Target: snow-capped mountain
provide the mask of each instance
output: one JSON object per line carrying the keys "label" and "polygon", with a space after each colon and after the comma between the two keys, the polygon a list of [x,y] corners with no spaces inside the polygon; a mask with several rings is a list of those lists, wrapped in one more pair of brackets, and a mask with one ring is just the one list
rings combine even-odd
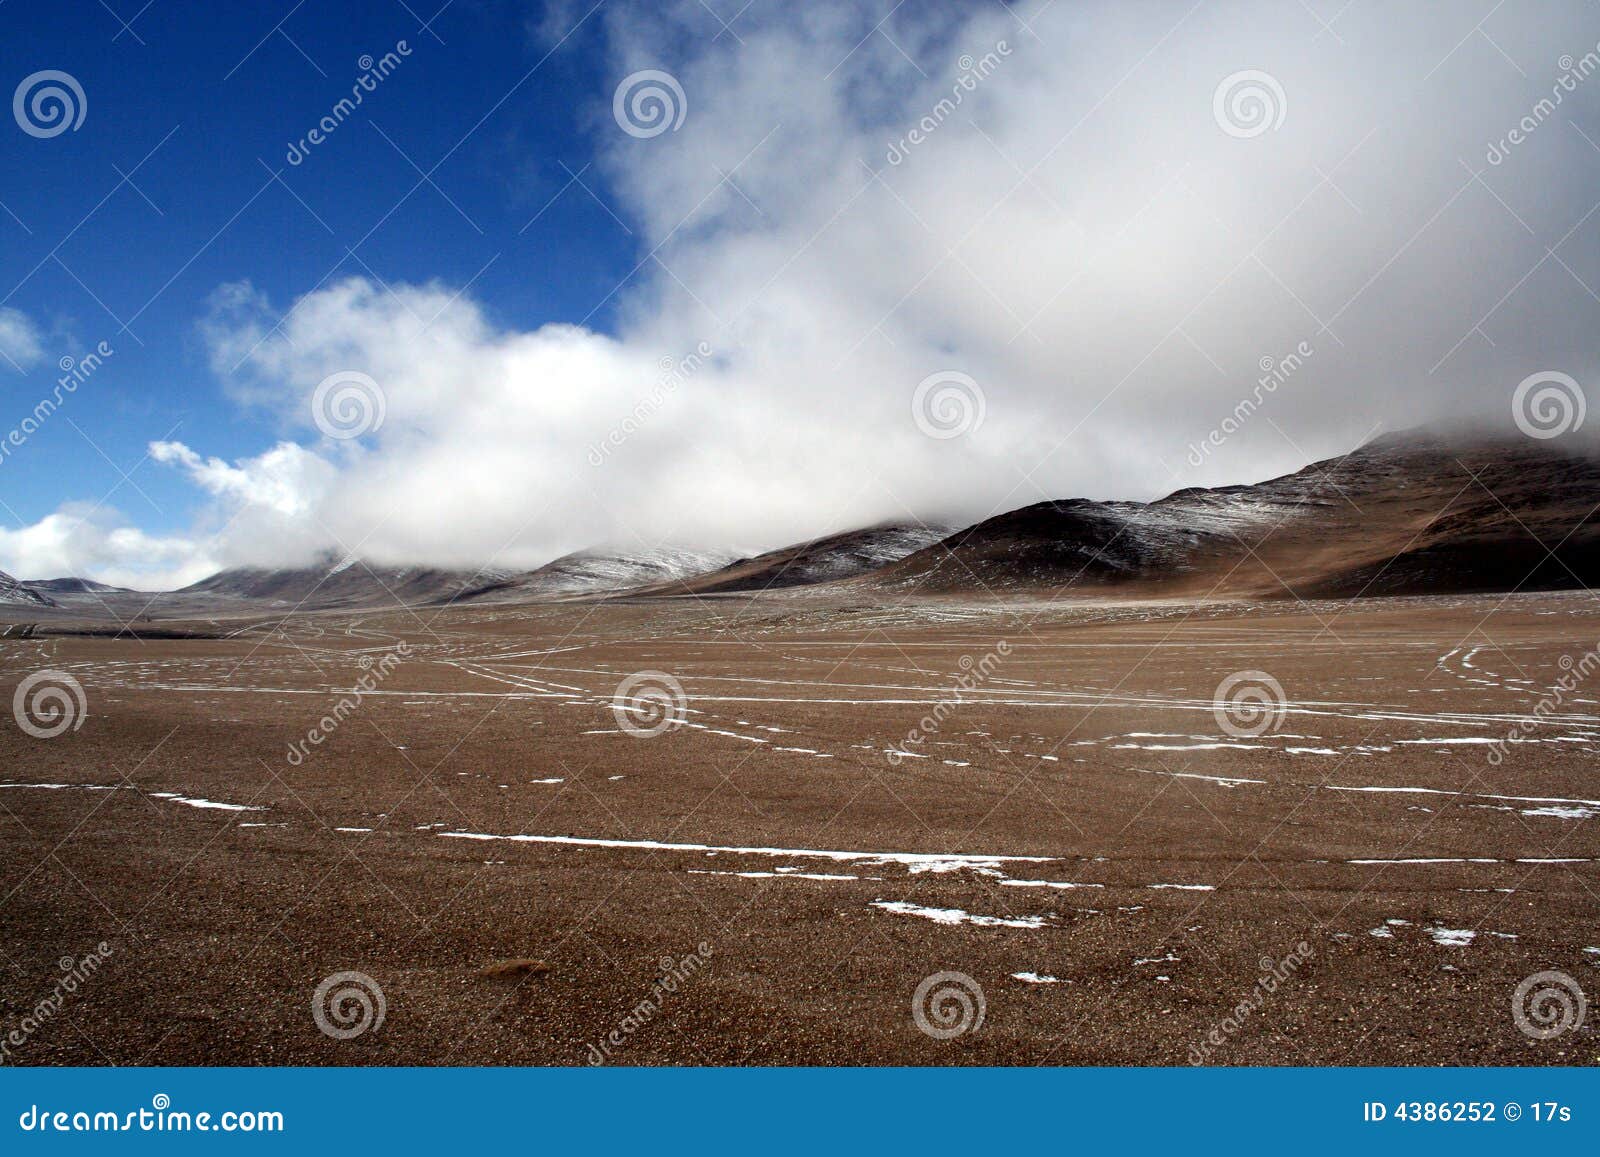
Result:
{"label": "snow-capped mountain", "polygon": [[1600,526],[1587,518],[1600,501],[1600,463],[1573,448],[1527,439],[1452,438],[1409,431],[1379,438],[1340,458],[1318,462],[1292,474],[1253,485],[1183,490],[1151,503],[1075,499],[1040,503],[983,521],[876,573],[872,580],[902,589],[996,591],[1019,588],[1118,589],[1150,594],[1200,596],[1216,593],[1300,597],[1581,588],[1600,582]]}
{"label": "snow-capped mountain", "polygon": [[51,599],[4,572],[0,572],[0,604],[27,606],[51,606],[55,605]]}
{"label": "snow-capped mountain", "polygon": [[722,567],[679,582],[677,593],[749,592],[812,585],[855,577],[892,563],[943,539],[953,528],[903,523],[896,523],[846,532],[785,547],[750,558],[738,559]]}

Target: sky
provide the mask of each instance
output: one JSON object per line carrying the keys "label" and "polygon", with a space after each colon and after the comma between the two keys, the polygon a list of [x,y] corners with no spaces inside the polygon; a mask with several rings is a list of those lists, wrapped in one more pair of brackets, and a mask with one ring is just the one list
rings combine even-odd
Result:
{"label": "sky", "polygon": [[1581,428],[1600,315],[1600,12],[1590,3],[1169,2],[629,3],[625,0],[178,4],[70,0],[0,5],[0,52],[13,115],[0,123],[0,569],[26,579],[76,574],[142,589],[171,589],[232,565],[303,565],[330,554],[393,565],[525,568],[581,547],[695,546],[749,552],[889,519],[958,524],[1052,497],[1152,499],[1178,488],[1271,478],[1404,426],[1472,422],[1528,437]]}

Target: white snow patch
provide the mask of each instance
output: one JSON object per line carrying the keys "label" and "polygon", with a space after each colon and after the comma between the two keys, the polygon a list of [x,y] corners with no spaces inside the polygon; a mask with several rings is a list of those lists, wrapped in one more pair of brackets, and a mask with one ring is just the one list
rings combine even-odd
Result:
{"label": "white snow patch", "polygon": [[1012,978],[1031,984],[1055,984],[1062,983],[1061,979],[1054,976],[1028,971],[1009,974]]}
{"label": "white snow patch", "polygon": [[234,811],[264,811],[269,809],[264,806],[245,805],[213,801],[196,797],[186,797],[177,793],[163,792],[152,792],[151,797],[162,799],[200,809]]}
{"label": "white snow patch", "polygon": [[1181,778],[1205,781],[1224,787],[1232,788],[1248,784],[1253,785],[1264,785],[1268,781],[1239,777],[1223,777],[1192,773],[1136,768],[1135,770],[1148,774],[1164,775],[1173,778]]}
{"label": "white snow patch", "polygon": [[730,846],[558,835],[519,834],[513,835],[459,831],[439,832],[440,837],[486,841],[503,841],[636,850],[675,851],[824,859],[838,862],[855,861],[902,864],[914,871],[948,872],[964,868],[997,868],[1004,863],[1051,863],[1056,858],[1044,856],[887,852],[747,846]]}
{"label": "white snow patch", "polygon": [[793,869],[773,871],[747,871],[741,872],[698,869],[688,869],[689,874],[699,874],[756,879],[798,879],[832,881],[849,881],[861,879],[857,876],[849,874],[808,873]]}
{"label": "white snow patch", "polygon": [[1045,918],[1041,916],[1003,917],[971,914],[961,909],[927,907],[904,901],[892,901],[876,900],[870,906],[898,914],[917,916],[944,925],[970,924],[982,927],[1003,927],[1029,929],[1037,929],[1044,926]]}

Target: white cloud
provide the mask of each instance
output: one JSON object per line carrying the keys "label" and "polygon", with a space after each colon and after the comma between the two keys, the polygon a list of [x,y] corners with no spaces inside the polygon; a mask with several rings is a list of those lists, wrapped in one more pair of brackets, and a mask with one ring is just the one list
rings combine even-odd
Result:
{"label": "white cloud", "polygon": [[13,370],[24,371],[38,363],[43,356],[42,340],[37,325],[25,314],[14,308],[0,306],[0,362],[8,363]]}
{"label": "white cloud", "polygon": [[291,524],[314,509],[315,500],[331,475],[332,467],[313,453],[292,442],[281,443],[258,458],[230,465],[215,457],[203,458],[181,442],[162,441],[149,444],[150,457],[157,462],[179,466],[197,485],[213,495],[249,509],[278,515]]}
{"label": "white cloud", "polygon": [[194,582],[218,570],[219,559],[187,536],[153,536],[122,522],[117,512],[107,509],[91,510],[87,505],[69,504],[31,525],[17,529],[0,528],[0,569],[20,578],[86,577],[114,585],[146,590],[171,590]]}
{"label": "white cloud", "polygon": [[[1587,6],[1546,4],[1538,21],[1496,18],[1491,33],[1526,77],[1471,31],[1479,16],[1456,7],[1343,10],[1332,36],[1297,5],[1025,4],[889,16],[841,3],[749,9],[732,36],[711,37],[702,5],[608,7],[615,80],[640,67],[673,71],[690,102],[682,130],[639,140],[611,122],[610,91],[594,94],[589,120],[613,201],[653,258],[617,300],[623,321],[615,337],[564,324],[508,331],[456,287],[343,281],[300,298],[285,321],[247,284],[225,287],[205,328],[215,370],[242,401],[276,407],[302,437],[232,465],[174,443],[152,451],[213,496],[206,549],[225,561],[296,562],[327,546],[391,562],[526,565],[599,541],[764,547],[885,517],[974,518],[1051,496],[1151,497],[1179,486],[1261,479],[1354,445],[1374,428],[1487,415],[1504,422],[1516,382],[1542,368],[1600,382],[1593,353],[1600,218],[1585,219],[1600,157],[1563,118],[1600,112],[1600,74],[1565,95],[1562,110],[1497,165],[1484,156],[1555,83],[1561,53],[1582,57],[1600,36]],[[916,384],[942,369],[969,374],[985,391],[987,419],[974,434],[945,441],[924,437],[910,415]],[[356,441],[321,437],[310,410],[318,382],[344,370],[370,375],[384,393],[384,425]],[[1218,84],[1243,69],[1270,72],[1287,100],[1282,126],[1247,140],[1224,131],[1213,115]],[[1194,468],[1187,453],[1254,391],[1262,364],[1304,343],[1315,351],[1240,430]],[[683,358],[704,341],[715,354],[663,396],[659,360]],[[964,54],[996,63],[954,103]],[[590,466],[591,448],[625,425],[632,431]],[[920,143],[901,145],[925,117],[937,122]]]}

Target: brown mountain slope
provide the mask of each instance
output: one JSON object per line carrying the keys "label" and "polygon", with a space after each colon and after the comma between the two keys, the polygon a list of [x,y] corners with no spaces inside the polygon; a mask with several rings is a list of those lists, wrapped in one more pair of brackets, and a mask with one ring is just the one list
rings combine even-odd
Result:
{"label": "brown mountain slope", "polygon": [[536,569],[479,583],[455,601],[480,600],[496,602],[546,601],[603,597],[617,593],[670,587],[679,580],[724,566],[734,552],[665,547],[627,550],[597,547],[566,554]]}
{"label": "brown mountain slope", "polygon": [[981,522],[870,576],[884,585],[933,591],[1064,587],[1156,595],[1329,596],[1568,589],[1600,584],[1600,522],[1586,521],[1600,502],[1600,463],[1574,450],[1529,439],[1456,439],[1409,433],[1382,437],[1348,454],[1257,485],[1182,490],[1153,503],[1071,500],[1040,503]]}
{"label": "brown mountain slope", "polygon": [[950,532],[950,527],[930,527],[919,524],[892,523],[823,537],[738,560],[714,570],[641,588],[635,594],[701,594],[766,591],[830,582],[866,574],[941,540]]}
{"label": "brown mountain slope", "polygon": [[14,604],[24,606],[51,606],[55,605],[51,599],[28,585],[20,582],[7,573],[0,571],[0,604]]}
{"label": "brown mountain slope", "polygon": [[174,593],[181,595],[204,596],[260,603],[273,607],[298,607],[308,609],[410,606],[446,600],[468,587],[500,576],[495,572],[473,572],[421,567],[378,567],[360,561],[334,562],[330,559],[319,565],[296,568],[236,568],[223,571]]}

